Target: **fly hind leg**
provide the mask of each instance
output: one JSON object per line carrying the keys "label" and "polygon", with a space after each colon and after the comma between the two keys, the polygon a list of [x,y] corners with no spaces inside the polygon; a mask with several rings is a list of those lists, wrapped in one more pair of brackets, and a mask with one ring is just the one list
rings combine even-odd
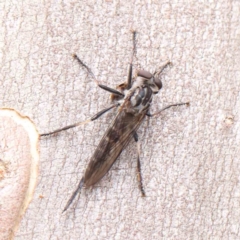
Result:
{"label": "fly hind leg", "polygon": [[[86,69],[87,71],[92,77],[97,86],[111,93],[111,99],[114,100],[118,100],[123,98],[124,94],[123,93],[125,89],[130,89],[132,84],[132,64],[134,56],[136,52],[136,31],[132,31],[133,37],[132,42],[133,40],[133,48],[130,63],[128,69],[128,71],[127,82],[120,84],[117,88],[117,90],[109,87],[100,83],[96,78],[94,74],[90,68],[75,54],[73,55],[74,59],[76,59],[80,65]],[[117,103],[113,105],[105,109],[104,109],[85,121],[76,123],[62,128],[57,129],[51,132],[40,134],[40,137],[46,136],[50,135],[76,127],[80,125],[83,125],[97,119],[105,113],[112,109],[112,108],[117,107],[121,104]]]}
{"label": "fly hind leg", "polygon": [[143,198],[144,197],[146,196],[145,193],[142,181],[141,167],[140,156],[140,145],[138,141],[138,136],[136,132],[134,132],[133,136],[135,141],[137,144],[137,176],[139,188],[141,192]]}
{"label": "fly hind leg", "polygon": [[69,125],[65,127],[57,129],[51,132],[40,134],[40,137],[47,136],[63,131],[67,130],[71,128],[77,127],[78,126],[83,125],[90,122],[95,120],[102,116],[105,113],[114,108],[119,106],[119,103],[115,103],[117,104],[112,105],[109,107],[102,110],[90,118],[82,122],[74,123],[76,124]]}

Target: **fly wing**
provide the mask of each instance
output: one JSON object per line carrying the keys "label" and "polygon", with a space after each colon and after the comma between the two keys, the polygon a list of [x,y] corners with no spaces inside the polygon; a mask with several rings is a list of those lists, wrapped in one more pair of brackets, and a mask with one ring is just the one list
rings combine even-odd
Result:
{"label": "fly wing", "polygon": [[83,178],[85,187],[88,187],[94,184],[100,180],[108,171],[116,160],[117,158],[133,136],[133,132],[137,130],[140,125],[146,114],[147,109],[140,114],[134,115],[133,114],[121,109],[115,118],[110,126],[101,140],[90,161]]}

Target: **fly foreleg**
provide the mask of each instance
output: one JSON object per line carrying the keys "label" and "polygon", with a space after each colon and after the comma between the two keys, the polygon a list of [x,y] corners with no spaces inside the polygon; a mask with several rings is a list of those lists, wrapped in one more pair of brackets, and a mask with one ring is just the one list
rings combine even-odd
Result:
{"label": "fly foreleg", "polygon": [[165,110],[175,106],[187,105],[188,106],[191,104],[188,102],[185,103],[178,103],[169,105],[163,108],[158,112],[153,114],[149,113],[145,114],[149,117],[152,117],[157,115],[164,111]]}
{"label": "fly foreleg", "polygon": [[143,197],[147,196],[145,194],[145,192],[143,187],[142,178],[141,169],[140,154],[140,145],[138,141],[138,136],[136,132],[134,132],[133,136],[135,141],[137,144],[137,176],[140,192],[141,190],[142,196]]}

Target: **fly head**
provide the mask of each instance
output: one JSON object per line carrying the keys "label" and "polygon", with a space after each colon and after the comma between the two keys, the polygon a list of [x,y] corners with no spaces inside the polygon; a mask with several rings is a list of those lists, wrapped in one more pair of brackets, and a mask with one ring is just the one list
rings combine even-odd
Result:
{"label": "fly head", "polygon": [[153,74],[150,73],[150,72],[143,70],[138,70],[137,73],[137,77],[142,78],[143,81],[144,79],[144,84],[149,85],[149,86],[154,94],[158,93],[158,92],[162,87],[162,82],[160,78],[159,79],[159,74],[160,73],[156,72]]}

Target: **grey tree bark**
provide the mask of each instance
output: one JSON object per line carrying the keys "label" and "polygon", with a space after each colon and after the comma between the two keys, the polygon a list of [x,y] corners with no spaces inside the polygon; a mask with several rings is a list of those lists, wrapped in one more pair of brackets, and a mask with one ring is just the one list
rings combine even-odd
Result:
{"label": "grey tree bark", "polygon": [[136,171],[136,146],[132,141],[107,175],[93,189],[83,189],[80,196],[66,213],[62,214],[62,210],[81,177],[92,153],[112,118],[114,113],[103,117],[96,122],[41,140],[40,148],[41,152],[39,182],[33,199],[17,233],[16,239],[176,239],[239,239],[240,219],[240,159],[239,155],[240,127],[240,80],[240,2],[236,0],[203,2],[189,1],[77,1],[73,0],[64,2],[48,1],[1,2],[1,46],[0,63],[1,69],[0,106],[13,108],[32,118],[41,133],[86,119],[110,104],[109,95],[96,87],[90,76],[73,59],[71,55],[75,53],[87,64],[91,67],[98,79],[112,88],[125,80],[131,51],[131,29],[137,30],[137,57],[134,64],[152,72],[166,59],[170,59],[174,66],[165,70],[162,78],[163,90],[154,98],[152,113],[171,103],[190,101],[190,108],[182,107],[168,110],[156,118],[145,121],[139,130],[143,179],[147,197],[143,199],[137,186]]}

